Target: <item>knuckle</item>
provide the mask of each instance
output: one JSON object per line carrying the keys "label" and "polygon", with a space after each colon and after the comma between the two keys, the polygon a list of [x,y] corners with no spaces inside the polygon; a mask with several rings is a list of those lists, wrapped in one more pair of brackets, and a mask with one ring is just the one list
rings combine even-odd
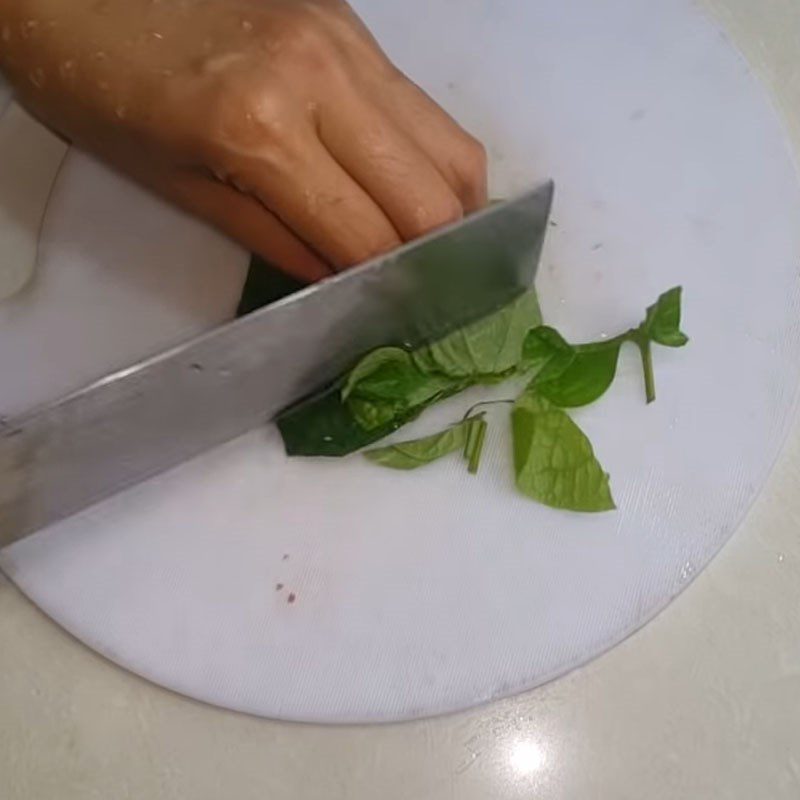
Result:
{"label": "knuckle", "polygon": [[467,139],[460,157],[459,171],[468,186],[473,187],[481,186],[485,183],[488,167],[488,159],[486,149],[481,142],[470,136]]}
{"label": "knuckle", "polygon": [[278,56],[281,61],[293,68],[299,66],[309,69],[328,69],[336,59],[337,51],[324,20],[320,17],[319,13],[300,6],[285,18],[282,24],[282,32],[279,38]]}

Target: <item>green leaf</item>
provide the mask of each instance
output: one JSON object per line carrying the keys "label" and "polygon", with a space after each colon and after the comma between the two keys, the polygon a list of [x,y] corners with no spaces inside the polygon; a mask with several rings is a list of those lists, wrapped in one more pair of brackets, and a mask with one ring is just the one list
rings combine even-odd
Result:
{"label": "green leaf", "polygon": [[463,449],[476,418],[470,418],[444,431],[421,439],[400,443],[386,447],[368,451],[363,455],[371,461],[382,466],[398,470],[413,470],[431,463],[449,454]]}
{"label": "green leaf", "polygon": [[418,349],[412,354],[415,364],[424,372],[458,378],[473,378],[483,383],[485,378],[511,375],[521,361],[523,342],[528,332],[541,324],[541,313],[536,294],[532,289],[503,309],[432,344]]}
{"label": "green leaf", "polygon": [[682,287],[676,287],[661,295],[655,304],[648,309],[645,322],[642,327],[651,340],[664,346],[677,348],[686,345],[690,339],[680,330],[681,314],[681,303]]}
{"label": "green leaf", "polygon": [[517,488],[525,495],[553,508],[584,512],[600,512],[613,510],[615,506],[610,490],[608,477],[597,460],[589,440],[567,414],[533,392],[527,390],[518,400],[512,412],[513,452]]}
{"label": "green leaf", "polygon": [[575,349],[554,329],[548,326],[541,326],[532,330],[527,334],[523,343],[522,356],[519,371],[524,372],[536,371],[539,378],[544,379],[554,378],[569,367],[575,356]]}
{"label": "green leaf", "polygon": [[401,377],[404,372],[411,370],[417,371],[408,352],[400,348],[392,347],[383,347],[372,351],[362,358],[349,374],[342,389],[342,399],[346,401],[358,384],[368,378],[373,377],[375,373],[383,368],[389,367],[389,374],[395,378]]}
{"label": "green leaf", "polygon": [[384,347],[373,351],[360,361],[346,379],[342,392],[342,399],[346,401],[357,422],[368,431],[390,424],[394,420],[407,414],[410,410],[426,406],[465,387],[463,382],[449,377],[424,373],[415,364],[408,352],[399,348]]}
{"label": "green leaf", "polygon": [[357,365],[348,377],[342,395],[344,400],[353,397],[369,400],[395,402],[409,408],[429,402],[433,398],[451,390],[455,385],[462,386],[464,382],[445,376],[431,375],[421,371],[415,364],[411,356],[407,351],[397,348],[382,348],[370,354]]}
{"label": "green leaf", "polygon": [[392,423],[401,418],[413,407],[399,401],[373,400],[356,397],[350,397],[346,404],[357,424],[368,431],[386,427],[391,429]]}
{"label": "green leaf", "polygon": [[405,411],[381,426],[367,429],[358,423],[349,407],[341,399],[341,382],[283,412],[275,419],[289,456],[314,456],[337,457],[346,456],[378,441],[417,417],[425,407]]}
{"label": "green leaf", "polygon": [[609,342],[608,344],[579,346],[570,364],[558,374],[549,378],[541,375],[533,380],[538,394],[560,408],[575,408],[591,404],[600,398],[609,388],[615,378],[621,346],[621,342]]}

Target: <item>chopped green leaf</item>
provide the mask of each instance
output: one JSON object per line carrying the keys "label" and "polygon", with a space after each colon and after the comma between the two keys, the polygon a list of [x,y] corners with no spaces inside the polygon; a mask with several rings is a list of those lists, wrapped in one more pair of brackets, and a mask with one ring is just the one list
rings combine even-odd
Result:
{"label": "chopped green leaf", "polygon": [[610,492],[609,479],[596,458],[589,440],[566,413],[532,391],[526,391],[518,400],[512,412],[513,451],[517,487],[523,494],[551,507],[583,512],[599,512],[613,510],[615,506]]}
{"label": "chopped green leaf", "polygon": [[408,371],[409,366],[414,370],[414,365],[408,352],[400,348],[392,347],[383,347],[372,351],[362,358],[349,374],[342,389],[342,399],[346,401],[358,384],[368,378],[381,368],[388,366],[394,368],[395,375]]}
{"label": "chopped green leaf", "polygon": [[349,407],[341,399],[341,383],[336,385],[284,411],[277,417],[276,422],[284,442],[287,454],[291,456],[311,456],[342,457],[357,451],[380,440],[415,418],[423,411],[424,407],[408,411],[382,426],[368,429],[358,423]]}
{"label": "chopped green leaf", "polygon": [[465,447],[469,433],[476,421],[472,418],[451,427],[442,432],[421,439],[400,443],[386,447],[368,451],[363,455],[371,461],[382,466],[399,470],[413,470],[431,463],[449,454],[461,450]]}
{"label": "chopped green leaf", "polygon": [[532,289],[503,309],[432,344],[418,349],[413,354],[414,361],[422,371],[457,378],[472,378],[480,382],[498,376],[510,376],[517,368],[522,358],[522,344],[528,332],[541,324],[541,313],[536,294]]}
{"label": "chopped green leaf", "polygon": [[402,417],[410,409],[405,403],[398,401],[373,400],[356,397],[351,397],[347,402],[347,406],[357,423],[368,432],[385,427],[391,427],[393,422]]}
{"label": "chopped green leaf", "polygon": [[661,295],[655,304],[648,309],[646,319],[643,325],[644,331],[652,341],[664,346],[677,348],[686,345],[690,339],[680,330],[682,287],[676,287]]}
{"label": "chopped green leaf", "polygon": [[596,401],[609,389],[615,377],[622,342],[609,342],[607,346],[579,346],[569,366],[553,377],[541,376],[534,379],[537,393],[555,405],[562,408],[575,408],[587,405]]}

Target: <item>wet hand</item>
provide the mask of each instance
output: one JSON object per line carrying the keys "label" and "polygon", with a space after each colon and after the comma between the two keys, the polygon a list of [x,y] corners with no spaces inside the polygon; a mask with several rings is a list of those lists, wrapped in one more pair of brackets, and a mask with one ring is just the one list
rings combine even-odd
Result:
{"label": "wet hand", "polygon": [[0,0],[0,66],[13,79],[22,102],[54,129],[215,226],[295,276],[310,281],[365,260],[480,207],[486,202],[486,170],[484,148],[390,63],[373,38],[346,3],[335,0]]}

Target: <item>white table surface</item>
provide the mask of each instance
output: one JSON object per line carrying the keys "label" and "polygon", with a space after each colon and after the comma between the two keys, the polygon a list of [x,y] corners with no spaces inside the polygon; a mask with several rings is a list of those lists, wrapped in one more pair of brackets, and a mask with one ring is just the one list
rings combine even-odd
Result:
{"label": "white table surface", "polygon": [[[461,715],[409,724],[372,728],[324,728],[270,722],[209,708],[161,690],[116,668],[68,637],[0,577],[0,796],[6,800],[94,798],[237,798],[412,799],[475,798],[649,798],[765,798],[800,798],[800,425],[796,425],[768,487],[741,529],[712,566],[659,618],[618,648],[582,670],[533,693]],[[800,5],[794,0],[706,0],[773,93],[800,154]]]}

